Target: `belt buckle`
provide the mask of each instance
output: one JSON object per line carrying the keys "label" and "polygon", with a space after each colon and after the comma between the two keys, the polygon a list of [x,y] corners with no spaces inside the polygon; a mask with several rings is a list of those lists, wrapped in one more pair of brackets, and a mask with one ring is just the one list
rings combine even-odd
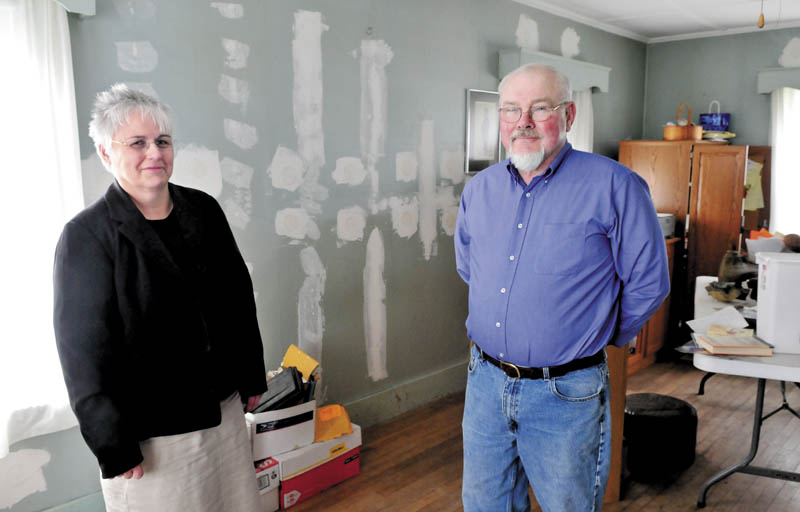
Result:
{"label": "belt buckle", "polygon": [[[510,377],[519,379],[522,376],[518,367],[512,363],[507,362],[503,361],[500,361],[503,371]],[[516,372],[516,376],[513,375],[509,373],[510,372],[506,370],[506,367],[512,368]]]}

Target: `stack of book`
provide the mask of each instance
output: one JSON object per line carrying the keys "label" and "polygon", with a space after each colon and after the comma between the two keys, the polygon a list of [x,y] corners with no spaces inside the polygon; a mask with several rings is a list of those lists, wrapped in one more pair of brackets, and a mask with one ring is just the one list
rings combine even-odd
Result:
{"label": "stack of book", "polygon": [[756,336],[752,335],[698,335],[692,334],[693,338],[697,345],[709,353],[715,355],[757,356],[771,356],[773,353],[773,347]]}

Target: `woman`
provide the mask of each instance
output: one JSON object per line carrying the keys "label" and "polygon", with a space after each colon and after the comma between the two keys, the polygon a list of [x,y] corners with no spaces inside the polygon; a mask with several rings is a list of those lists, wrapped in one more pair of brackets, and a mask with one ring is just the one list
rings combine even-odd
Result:
{"label": "woman", "polygon": [[258,496],[242,407],[254,408],[267,385],[251,280],[220,206],[204,192],[170,184],[174,156],[169,108],[154,98],[119,83],[98,94],[88,129],[100,158],[116,178],[103,197],[66,224],[56,250],[54,273],[54,321],[57,345],[70,400],[86,442],[97,457],[102,475],[102,488],[108,510],[256,511]]}

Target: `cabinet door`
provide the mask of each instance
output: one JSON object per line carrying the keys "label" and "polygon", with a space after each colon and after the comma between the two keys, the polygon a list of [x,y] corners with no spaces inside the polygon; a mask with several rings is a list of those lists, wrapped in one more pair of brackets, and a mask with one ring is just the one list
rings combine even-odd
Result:
{"label": "cabinet door", "polygon": [[769,226],[770,202],[771,164],[771,146],[749,146],[747,159],[763,164],[761,171],[761,185],[764,202],[764,207],[753,211],[744,210],[744,227],[746,231],[758,229]]}
{"label": "cabinet door", "polygon": [[744,191],[744,181],[747,152],[747,146],[731,146],[695,145],[692,163],[692,177],[688,234],[689,272],[689,279],[692,284],[696,275],[717,275],[720,262],[727,249],[739,249]]}
{"label": "cabinet door", "polygon": [[619,161],[645,179],[649,186],[651,195],[657,212],[675,214],[675,237],[682,237],[684,233],[686,216],[689,210],[689,188],[691,164],[691,151],[694,141],[620,141]]}

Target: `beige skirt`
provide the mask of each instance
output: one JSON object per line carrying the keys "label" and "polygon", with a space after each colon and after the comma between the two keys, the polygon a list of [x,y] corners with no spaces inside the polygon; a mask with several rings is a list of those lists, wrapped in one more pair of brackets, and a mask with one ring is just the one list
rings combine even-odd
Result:
{"label": "beige skirt", "polygon": [[142,464],[144,473],[140,480],[120,478],[100,479],[107,512],[226,512],[231,511],[254,512],[259,510],[259,500],[250,445],[240,399],[237,393],[221,403],[222,420],[219,426],[190,433],[152,438],[140,443],[144,460]]}

